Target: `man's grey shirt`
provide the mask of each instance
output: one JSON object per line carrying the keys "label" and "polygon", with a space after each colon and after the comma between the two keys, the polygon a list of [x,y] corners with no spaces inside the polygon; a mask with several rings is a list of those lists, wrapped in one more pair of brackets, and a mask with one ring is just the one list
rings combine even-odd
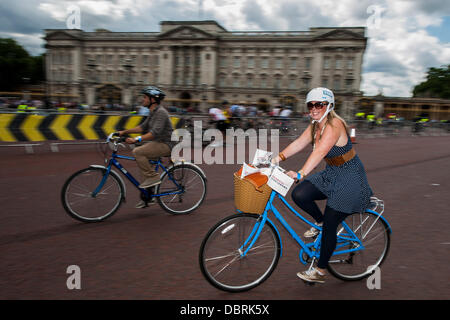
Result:
{"label": "man's grey shirt", "polygon": [[151,132],[154,138],[152,141],[161,142],[166,143],[171,149],[174,144],[171,140],[173,130],[171,121],[168,113],[166,109],[161,106],[157,106],[144,121],[140,126],[145,134]]}

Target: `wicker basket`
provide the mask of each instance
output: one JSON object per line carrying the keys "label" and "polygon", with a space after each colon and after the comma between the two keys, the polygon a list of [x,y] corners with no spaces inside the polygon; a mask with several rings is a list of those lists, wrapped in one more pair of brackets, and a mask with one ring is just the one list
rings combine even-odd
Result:
{"label": "wicker basket", "polygon": [[234,195],[235,205],[237,209],[243,212],[261,214],[264,210],[271,193],[272,189],[265,183],[261,188],[262,192],[256,190],[253,184],[245,179],[241,179],[237,173],[234,173]]}

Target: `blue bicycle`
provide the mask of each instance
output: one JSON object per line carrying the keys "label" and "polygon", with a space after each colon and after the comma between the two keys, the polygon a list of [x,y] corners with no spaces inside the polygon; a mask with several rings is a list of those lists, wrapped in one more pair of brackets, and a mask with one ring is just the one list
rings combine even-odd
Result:
{"label": "blue bicycle", "polygon": [[120,164],[119,159],[135,161],[134,157],[119,155],[117,150],[120,146],[125,147],[123,142],[125,138],[111,134],[105,142],[112,150],[111,157],[104,159],[108,166],[98,165],[92,165],[75,173],[67,179],[62,189],[61,196],[63,207],[71,217],[84,222],[99,222],[113,215],[125,200],[126,196],[126,187],[122,178],[112,167],[116,168],[139,190],[141,198],[146,204],[157,200],[160,206],[168,212],[177,215],[190,213],[199,207],[205,198],[207,189],[206,176],[199,167],[191,163],[182,161],[174,163],[169,159],[170,163],[169,167],[164,166],[161,159],[150,162],[156,166],[156,171],[161,170],[161,184],[147,189],[139,188],[139,182]]}
{"label": "blue bicycle", "polygon": [[[275,269],[282,254],[282,243],[281,236],[276,226],[268,216],[269,212],[273,213],[275,217],[288,232],[300,247],[299,258],[300,262],[305,265],[309,263],[311,268],[320,255],[321,234],[322,228],[307,220],[301,215],[276,191],[272,191],[262,214],[243,213],[238,210],[238,214],[234,214],[222,220],[209,230],[200,247],[199,260],[201,270],[205,278],[214,286],[222,290],[232,292],[239,292],[249,290],[259,285],[267,279]],[[345,281],[360,280],[372,274],[376,268],[380,266],[389,252],[391,228],[388,222],[382,215],[384,211],[384,202],[378,198],[372,197],[370,209],[363,213],[352,214],[338,227],[337,238],[337,246],[329,262],[328,269],[333,276]],[[305,243],[283,217],[274,204],[274,199],[279,199],[283,205],[297,217],[307,224],[318,229],[320,233],[311,243]]]}

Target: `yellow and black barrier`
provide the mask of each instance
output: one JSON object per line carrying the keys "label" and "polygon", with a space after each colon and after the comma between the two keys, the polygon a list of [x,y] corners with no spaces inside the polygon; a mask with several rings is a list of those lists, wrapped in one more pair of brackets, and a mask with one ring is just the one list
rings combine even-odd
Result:
{"label": "yellow and black barrier", "polygon": [[[9,142],[27,141],[64,140],[94,140],[105,139],[110,133],[121,130],[129,129],[138,126],[145,118],[145,116],[139,116],[84,114],[52,114],[46,115],[15,113],[0,113],[0,141]],[[179,120],[179,117],[171,117],[172,124],[175,128]]]}

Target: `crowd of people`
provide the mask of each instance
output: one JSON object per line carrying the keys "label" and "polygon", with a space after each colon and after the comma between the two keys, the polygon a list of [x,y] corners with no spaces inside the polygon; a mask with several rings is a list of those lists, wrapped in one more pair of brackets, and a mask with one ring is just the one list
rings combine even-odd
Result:
{"label": "crowd of people", "polygon": [[[22,104],[34,109],[58,109],[63,108],[67,110],[102,111],[114,111],[135,112],[145,115],[148,111],[144,106],[137,104],[131,105],[127,105],[116,103],[98,103],[93,105],[89,105],[85,103],[80,103],[77,101],[66,101],[42,99],[25,99],[13,97],[0,97],[0,109],[5,109],[16,110]],[[289,117],[292,113],[292,107],[288,106],[285,107],[278,105],[268,112],[264,111],[266,109],[251,105],[246,105],[242,103],[238,104],[229,104],[226,100],[222,104],[211,108],[209,110],[216,108],[223,110],[230,117],[239,117],[274,116]],[[202,110],[197,104],[186,106],[170,105],[165,108],[171,113],[183,114],[187,113],[190,114],[194,113],[199,114],[207,112]]]}
{"label": "crowd of people", "polygon": [[0,109],[11,111],[17,110],[19,112],[31,111],[39,109],[48,110],[54,110],[63,111],[70,110],[102,112],[115,111],[123,111],[138,110],[138,105],[131,108],[128,106],[116,103],[106,103],[96,104],[91,106],[87,104],[74,101],[65,102],[43,99],[23,99],[7,97],[0,97]]}

